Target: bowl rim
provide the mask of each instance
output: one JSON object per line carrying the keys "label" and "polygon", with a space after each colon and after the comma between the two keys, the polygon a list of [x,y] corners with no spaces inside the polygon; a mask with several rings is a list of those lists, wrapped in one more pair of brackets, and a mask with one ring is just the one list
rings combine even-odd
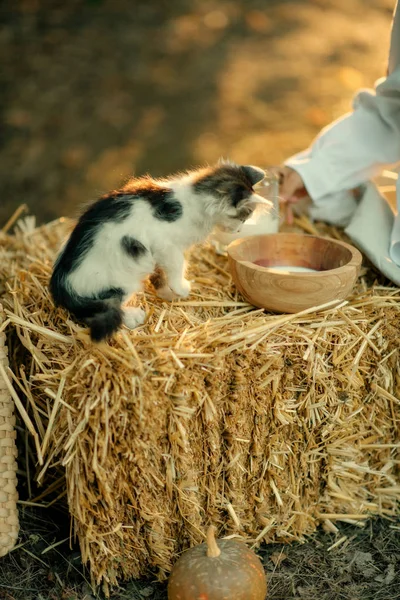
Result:
{"label": "bowl rim", "polygon": [[[308,278],[315,277],[322,277],[332,273],[338,274],[351,270],[360,268],[362,263],[362,255],[360,251],[352,245],[342,241],[333,238],[308,234],[285,232],[276,232],[278,233],[260,234],[240,238],[231,242],[226,249],[228,256],[236,263],[255,271],[260,271],[272,277],[283,277],[287,276],[294,277],[304,277]],[[271,237],[278,237],[276,236],[298,237],[302,237],[312,238],[332,242],[337,245],[345,248],[349,250],[351,254],[351,258],[349,262],[339,267],[322,271],[308,272],[286,272],[282,271],[278,272],[274,272],[272,267],[265,267],[246,260],[242,260],[238,258],[238,248],[249,239]]]}

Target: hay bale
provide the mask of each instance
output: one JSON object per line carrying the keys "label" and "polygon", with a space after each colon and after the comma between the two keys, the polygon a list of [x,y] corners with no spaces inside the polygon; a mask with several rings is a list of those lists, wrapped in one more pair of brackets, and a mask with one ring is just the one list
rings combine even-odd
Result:
{"label": "hay bale", "polygon": [[3,308],[0,303],[0,557],[5,556],[14,546],[18,536],[19,526],[17,506],[17,464],[16,460],[17,452],[15,441],[16,433],[15,428],[14,406],[6,379],[6,370],[8,366],[8,355],[6,343],[6,336],[4,332],[5,318]]}
{"label": "hay bale", "polygon": [[[47,284],[55,252],[71,224],[60,221],[35,230],[24,225],[15,237],[0,236],[0,268],[7,279],[5,300],[9,322],[31,362],[24,365],[12,364],[14,381],[31,407],[24,421],[34,437],[38,462],[37,481],[63,495],[64,470],[69,509],[85,562],[89,562],[94,581],[114,584],[120,578],[149,574],[165,577],[180,550],[203,540],[206,523],[215,522],[221,534],[239,537],[255,545],[263,541],[301,541],[321,523],[333,531],[337,520],[362,523],[371,515],[394,515],[400,495],[398,426],[400,411],[400,378],[398,344],[400,329],[400,290],[373,281],[374,274],[365,269],[352,298],[338,306],[292,315],[270,315],[243,302],[232,285],[226,258],[205,247],[193,250],[189,268],[194,290],[189,300],[170,304],[156,298],[148,285],[139,302],[149,315],[146,324],[133,332],[122,330],[111,343],[93,346],[86,331],[67,318],[65,311],[52,307]],[[303,229],[315,227],[303,220]]]}

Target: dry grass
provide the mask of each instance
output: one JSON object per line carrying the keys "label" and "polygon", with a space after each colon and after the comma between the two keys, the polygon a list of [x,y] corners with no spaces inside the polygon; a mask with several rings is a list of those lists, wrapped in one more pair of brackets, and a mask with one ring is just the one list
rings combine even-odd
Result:
{"label": "dry grass", "polygon": [[[6,600],[79,600],[92,600],[89,583],[86,578],[80,558],[79,553],[68,548],[68,543],[65,539],[66,533],[63,520],[57,514],[35,508],[20,507],[21,529],[19,543],[7,556],[0,561],[0,598]],[[57,543],[53,541],[59,538],[65,538]]]}
{"label": "dry grass", "polygon": [[[34,441],[37,471],[28,475],[44,486],[42,496],[31,501],[61,501],[66,494],[85,563],[89,561],[93,580],[109,585],[121,577],[136,577],[150,571],[162,580],[180,550],[202,540],[206,523],[215,522],[221,534],[240,537],[256,546],[262,541],[300,542],[320,524],[334,532],[338,521],[362,525],[371,514],[394,515],[400,497],[398,448],[400,295],[399,290],[374,280],[374,273],[366,269],[352,298],[338,306],[292,315],[269,315],[243,302],[233,288],[225,257],[217,256],[211,248],[198,248],[192,253],[190,278],[195,282],[189,301],[168,304],[157,299],[148,286],[139,303],[149,312],[146,324],[134,332],[122,331],[111,344],[92,345],[86,332],[52,305],[46,285],[55,253],[70,224],[61,220],[36,230],[25,223],[14,238],[3,233],[0,239],[0,272],[4,278],[7,332],[16,337],[7,378],[20,395],[26,414],[20,413]],[[311,225],[303,220],[296,224],[306,229]],[[338,235],[335,230],[324,228],[329,235]],[[26,355],[21,363],[21,347]]]}

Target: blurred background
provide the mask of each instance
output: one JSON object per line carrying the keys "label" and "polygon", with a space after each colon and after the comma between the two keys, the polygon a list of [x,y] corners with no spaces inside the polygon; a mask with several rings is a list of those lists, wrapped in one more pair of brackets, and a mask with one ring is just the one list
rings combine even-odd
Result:
{"label": "blurred background", "polygon": [[223,157],[263,166],[277,164],[308,145],[321,128],[350,109],[353,93],[361,87],[372,87],[375,79],[385,74],[392,12],[396,0],[73,0],[64,1],[0,0],[0,103],[1,117],[0,142],[0,227],[20,204],[26,203],[41,223],[63,215],[75,216],[80,206],[116,186],[130,176],[148,173],[160,177]]}

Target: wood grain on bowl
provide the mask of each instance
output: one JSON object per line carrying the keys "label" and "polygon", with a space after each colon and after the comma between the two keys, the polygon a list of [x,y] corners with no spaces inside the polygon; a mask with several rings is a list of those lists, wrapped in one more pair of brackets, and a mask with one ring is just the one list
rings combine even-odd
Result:
{"label": "wood grain on bowl", "polygon": [[[230,267],[235,284],[247,301],[255,305],[276,312],[294,313],[335,300],[343,300],[350,294],[357,279],[362,261],[362,255],[356,248],[343,242],[322,237],[288,233],[254,236],[234,241],[227,249]],[[317,272],[290,272],[290,266],[305,267]],[[273,272],[273,266],[288,266],[288,272]]]}

